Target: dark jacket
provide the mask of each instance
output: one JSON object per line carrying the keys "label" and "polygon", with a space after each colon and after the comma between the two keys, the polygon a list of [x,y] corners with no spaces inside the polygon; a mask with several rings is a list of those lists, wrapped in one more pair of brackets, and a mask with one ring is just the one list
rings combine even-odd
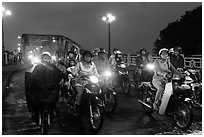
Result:
{"label": "dark jacket", "polygon": [[54,65],[49,63],[41,63],[36,66],[33,71],[30,78],[30,91],[32,98],[33,101],[37,104],[42,101],[44,102],[53,103],[57,102],[59,93],[59,83],[63,77],[63,73]]}
{"label": "dark jacket", "polygon": [[177,56],[173,55],[171,57],[170,55],[170,60],[173,65],[176,69],[179,68],[184,68],[184,58],[180,55]]}
{"label": "dark jacket", "polygon": [[137,68],[142,69],[144,69],[145,66],[149,61],[147,57],[148,56],[141,56],[141,55],[137,57],[136,60],[136,64]]}

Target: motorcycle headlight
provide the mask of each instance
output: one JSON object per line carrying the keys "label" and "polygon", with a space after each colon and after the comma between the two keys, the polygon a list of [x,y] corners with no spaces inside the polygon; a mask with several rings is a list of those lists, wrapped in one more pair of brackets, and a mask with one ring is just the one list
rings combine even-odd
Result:
{"label": "motorcycle headlight", "polygon": [[33,55],[29,55],[28,58],[31,59],[33,58]]}
{"label": "motorcycle headlight", "polygon": [[147,68],[150,70],[154,70],[155,66],[152,64],[147,64]]}
{"label": "motorcycle headlight", "polygon": [[40,63],[40,59],[36,57],[34,57],[31,59],[32,63],[32,64],[36,64]]}
{"label": "motorcycle headlight", "polygon": [[104,74],[105,77],[110,77],[112,75],[110,71],[106,71]]}
{"label": "motorcycle headlight", "polygon": [[121,68],[125,68],[127,66],[125,64],[121,64]]}
{"label": "motorcycle headlight", "polygon": [[52,60],[56,60],[56,56],[52,56],[52,58],[51,56]]}
{"label": "motorcycle headlight", "polygon": [[90,81],[93,83],[98,83],[99,80],[98,77],[94,76],[90,76]]}

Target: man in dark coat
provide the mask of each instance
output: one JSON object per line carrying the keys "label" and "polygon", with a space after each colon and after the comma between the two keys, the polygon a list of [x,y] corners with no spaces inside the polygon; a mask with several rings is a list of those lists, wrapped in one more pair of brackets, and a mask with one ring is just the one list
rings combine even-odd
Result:
{"label": "man in dark coat", "polygon": [[31,107],[32,112],[34,112],[39,109],[39,107],[43,104],[49,105],[48,106],[48,110],[53,110],[56,105],[57,102],[59,97],[59,84],[62,79],[64,75],[63,74],[55,65],[50,63],[51,59],[51,56],[49,52],[44,52],[41,57],[42,59],[41,63],[36,66],[33,71],[29,79],[29,88],[27,92],[27,96],[29,96],[31,105],[32,109]]}
{"label": "man in dark coat", "polygon": [[179,55],[183,52],[182,51],[181,47],[175,47],[174,49],[174,53],[171,57],[170,55],[170,60],[173,65],[176,69],[178,69],[182,68],[183,70],[184,66],[184,60],[183,56]]}

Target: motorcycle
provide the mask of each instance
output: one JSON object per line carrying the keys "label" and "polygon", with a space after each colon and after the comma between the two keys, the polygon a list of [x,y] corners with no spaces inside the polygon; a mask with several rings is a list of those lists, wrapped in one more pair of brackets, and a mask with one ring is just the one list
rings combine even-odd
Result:
{"label": "motorcycle", "polygon": [[[166,84],[165,88],[160,104],[158,113],[162,115],[166,115],[172,118],[176,126],[181,129],[184,130],[188,129],[190,127],[192,123],[193,115],[192,108],[190,103],[191,101],[190,97],[191,95],[191,91],[190,86],[182,85],[178,85],[178,84],[183,82],[183,79],[177,78],[172,78],[172,80],[168,83]],[[149,82],[144,82],[141,87],[143,91],[142,98],[142,100],[138,100],[139,103],[142,104],[143,108],[147,114],[150,114],[154,112],[153,105],[157,89],[153,87],[153,85]]]}
{"label": "motorcycle", "polygon": [[116,77],[114,78],[117,78],[112,80],[115,81],[115,87],[121,87],[124,94],[130,94],[131,88],[131,81],[128,75],[128,70],[127,72],[126,65],[123,63],[117,65],[115,70],[116,74]]}
{"label": "motorcycle", "polygon": [[191,101],[192,105],[196,108],[202,108],[202,82],[199,78],[199,75],[196,74],[199,72],[194,69],[184,69],[183,71],[182,69],[182,74],[183,72],[186,76],[185,79],[183,83],[190,86],[191,88],[192,93],[191,97]]}
{"label": "motorcycle", "polygon": [[[82,97],[81,102],[79,108],[79,112],[76,112],[74,109],[75,100],[77,96],[77,92],[75,88],[75,82],[76,78],[72,77],[71,81],[70,82],[70,87],[67,93],[65,93],[65,103],[67,104],[68,108],[73,115],[75,115],[78,113],[82,115],[86,113],[88,110],[88,115],[89,125],[90,131],[95,134],[96,133],[102,128],[103,122],[103,115],[102,106],[103,106],[102,102],[97,96],[102,92],[101,89],[98,84],[99,80],[96,76],[85,76],[80,78],[81,80],[85,80],[86,82],[85,86],[83,88],[84,91]],[[78,77],[77,79],[79,79]]]}
{"label": "motorcycle", "polygon": [[104,110],[109,113],[113,112],[116,109],[117,105],[117,98],[116,93],[113,89],[112,87],[111,80],[112,73],[110,71],[106,71],[101,75],[102,79],[101,83],[100,85],[102,90],[102,94],[99,94],[99,97],[102,101]]}
{"label": "motorcycle", "polygon": [[32,115],[32,118],[35,123],[40,126],[41,130],[41,134],[46,135],[48,134],[48,129],[51,124],[52,124],[54,117],[54,113],[55,113],[59,112],[57,106],[53,105],[55,104],[46,103],[48,102],[38,100],[38,105],[34,105],[36,100],[34,93],[33,93],[29,87],[29,83],[28,85],[30,79],[29,79],[31,75],[31,72],[25,72],[25,91],[26,99],[28,110]]}

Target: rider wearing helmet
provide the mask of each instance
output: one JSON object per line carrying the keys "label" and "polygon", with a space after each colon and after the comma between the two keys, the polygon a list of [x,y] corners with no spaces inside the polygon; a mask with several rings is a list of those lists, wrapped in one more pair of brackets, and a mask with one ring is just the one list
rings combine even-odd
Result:
{"label": "rider wearing helmet", "polygon": [[165,88],[166,83],[168,82],[168,78],[171,78],[172,76],[172,74],[178,74],[181,78],[182,76],[174,67],[170,62],[168,53],[168,49],[164,48],[162,48],[159,52],[159,54],[160,58],[155,60],[154,63],[155,68],[154,70],[154,74],[153,78],[152,83],[157,90],[156,97],[155,95],[155,100],[153,104],[153,108],[156,110],[158,110],[158,106],[160,105],[160,101]]}
{"label": "rider wearing helmet", "polygon": [[100,75],[107,70],[110,70],[110,66],[107,56],[105,49],[101,48],[100,49],[98,53],[98,56],[94,61],[95,64],[98,72]]}
{"label": "rider wearing helmet", "polygon": [[[64,76],[62,72],[53,64],[51,64],[51,54],[48,52],[43,52],[41,56],[41,63],[40,63],[36,66],[35,67],[29,79],[28,85],[29,89],[28,96],[30,96],[33,108],[33,112],[32,113],[36,115],[37,111],[42,104],[43,103],[49,104],[48,105],[49,109],[50,109],[54,108],[58,100],[59,96],[59,83]],[[33,118],[36,120],[35,118],[37,117]]]}
{"label": "rider wearing helmet", "polygon": [[174,53],[171,57],[170,55],[170,60],[173,65],[176,69],[183,69],[184,67],[184,60],[183,56],[179,55],[183,52],[182,51],[181,47],[178,46],[174,48]]}
{"label": "rider wearing helmet", "polygon": [[98,77],[100,77],[100,76],[97,71],[95,64],[91,60],[93,56],[91,52],[87,50],[88,51],[84,51],[82,55],[82,60],[76,64],[76,65],[72,73],[73,73],[73,75],[77,76],[78,79],[76,79],[75,88],[76,86],[76,91],[78,92],[77,97],[75,103],[75,111],[77,112],[79,107],[77,106],[79,106],[81,102],[81,98],[83,93],[83,87],[86,83],[86,81],[81,79],[80,78],[80,77],[85,76],[94,75]]}
{"label": "rider wearing helmet", "polygon": [[114,53],[114,56],[110,57],[109,60],[111,66],[111,70],[112,68],[114,70],[116,66],[122,62],[122,52],[120,50],[116,49],[113,53]]}

